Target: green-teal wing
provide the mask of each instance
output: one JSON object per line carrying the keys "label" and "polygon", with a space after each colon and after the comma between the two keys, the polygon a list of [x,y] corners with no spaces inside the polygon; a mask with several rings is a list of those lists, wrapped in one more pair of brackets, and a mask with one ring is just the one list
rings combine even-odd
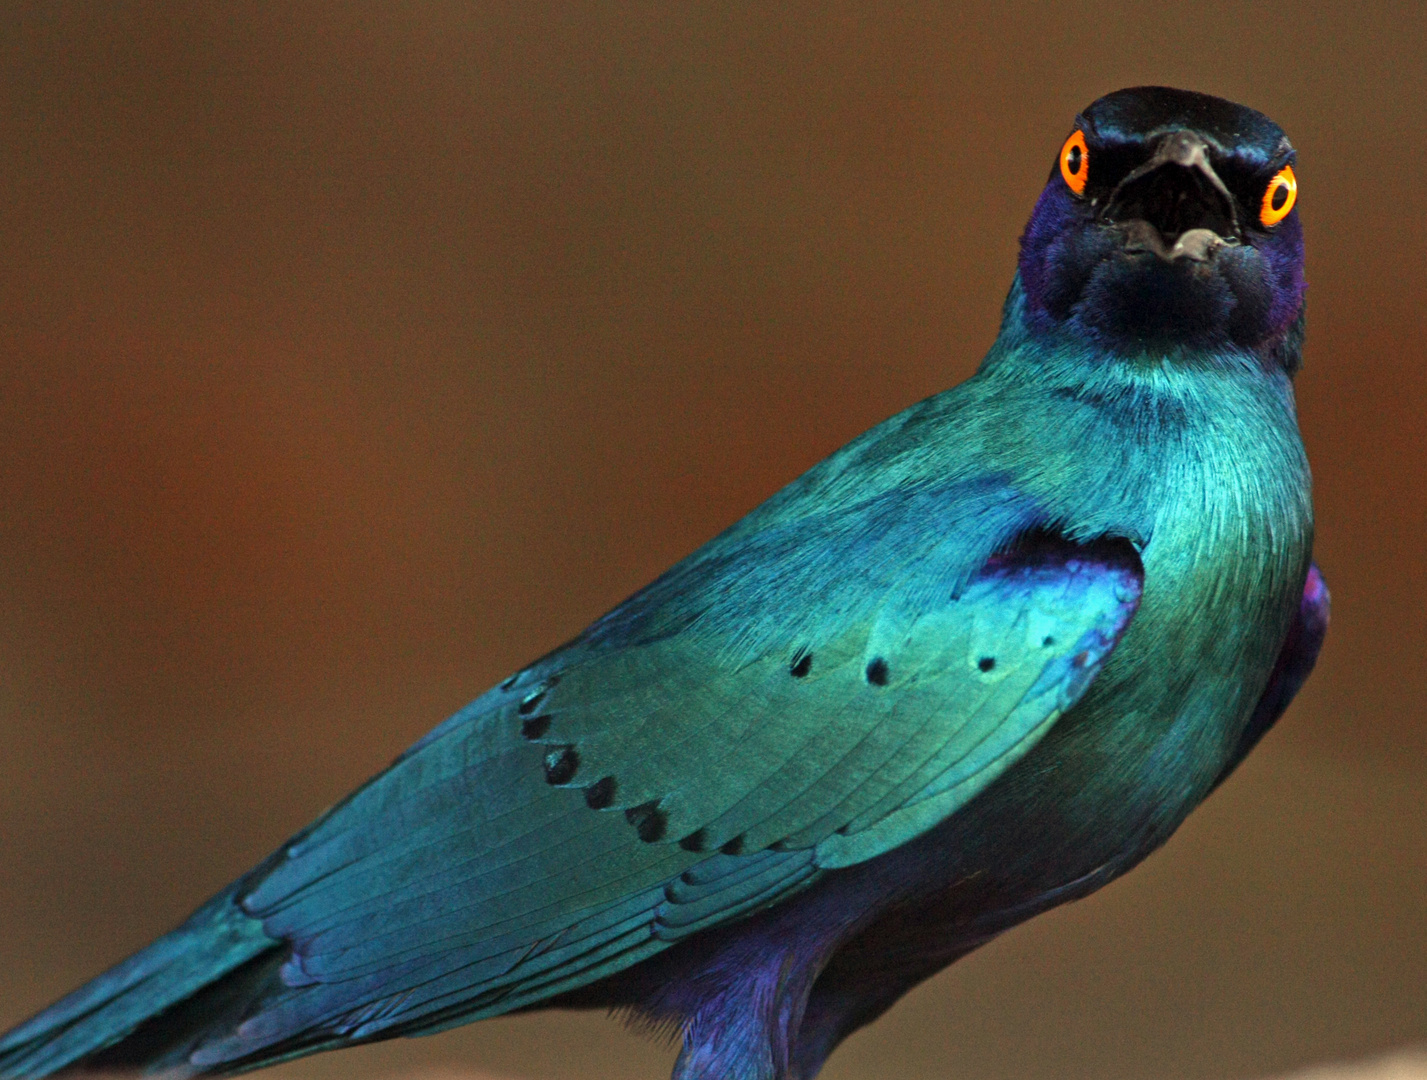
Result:
{"label": "green-teal wing", "polygon": [[429,1028],[516,1008],[616,971],[695,931],[737,917],[805,888],[828,869],[852,865],[898,846],[954,813],[1032,747],[1096,674],[1135,611],[1143,572],[1128,545],[1052,545],[986,558],[1022,520],[992,511],[1013,501],[982,490],[959,501],[921,492],[892,507],[861,508],[862,530],[841,519],[805,519],[726,551],[696,556],[571,644],[483,696],[291,844],[284,859],[242,899],[243,908],[294,949],[282,975],[292,991],[195,1059],[209,1064],[316,1038]]}

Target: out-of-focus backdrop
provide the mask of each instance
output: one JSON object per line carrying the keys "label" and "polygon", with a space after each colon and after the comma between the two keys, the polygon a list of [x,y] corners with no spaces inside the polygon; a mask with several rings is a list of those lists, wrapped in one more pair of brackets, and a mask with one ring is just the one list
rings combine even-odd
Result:
{"label": "out-of-focus backdrop", "polygon": [[[1301,211],[1310,243],[1310,339],[1298,393],[1317,483],[1318,557],[1334,590],[1334,625],[1316,677],[1252,760],[1144,867],[1090,899],[1022,927],[926,985],[832,1058],[828,1078],[1230,1079],[1379,1051],[1427,1038],[1427,639],[1424,292],[1427,281],[1427,17],[1421,4],[595,5],[522,1],[456,5],[4,5],[0,34],[0,1029],[147,941],[478,691],[556,644],[876,420],[968,376],[993,338],[1021,227],[1077,109],[1107,90],[1154,81],[1252,103],[1285,125],[1300,152]],[[449,1064],[548,1080],[665,1077],[673,1054],[598,1016],[549,1013],[295,1063],[274,1076],[360,1078]]]}

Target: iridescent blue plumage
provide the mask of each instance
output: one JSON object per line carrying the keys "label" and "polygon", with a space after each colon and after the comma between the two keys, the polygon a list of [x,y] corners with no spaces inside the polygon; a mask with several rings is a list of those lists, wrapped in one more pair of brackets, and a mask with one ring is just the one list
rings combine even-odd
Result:
{"label": "iridescent blue plumage", "polygon": [[922,979],[1019,921],[1097,888],[1153,851],[1254,745],[1308,675],[1326,627],[1327,595],[1311,562],[1309,475],[1295,421],[1291,380],[1302,337],[1302,234],[1286,189],[1294,152],[1275,124],[1248,108],[1186,92],[1144,87],[1107,96],[1085,111],[1031,218],[999,338],[974,378],[889,420],[842,449],[564,646],[477,699],[167,937],[0,1039],[0,1077],[40,1077],[74,1064],[230,1072],[359,1041],[422,1033],[526,1007],[619,1007],[684,1032],[678,1080],[810,1078],[839,1041]]}

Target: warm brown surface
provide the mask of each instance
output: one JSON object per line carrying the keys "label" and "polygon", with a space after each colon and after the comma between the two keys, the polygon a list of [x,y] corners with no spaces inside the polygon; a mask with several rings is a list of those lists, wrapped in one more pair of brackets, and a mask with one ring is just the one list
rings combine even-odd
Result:
{"label": "warm brown surface", "polygon": [[1427,1052],[1418,1051],[1399,1054],[1358,1064],[1345,1064],[1317,1067],[1283,1080],[1419,1080],[1427,1077]]}
{"label": "warm brown surface", "polygon": [[[457,705],[562,639],[860,429],[967,374],[992,338],[1020,227],[1076,108],[1113,87],[1156,80],[1221,93],[1264,108],[1295,138],[1310,247],[1310,349],[1300,389],[1336,622],[1318,676],[1260,754],[1158,858],[1089,902],[1034,922],[936,980],[834,1057],[829,1077],[1204,1078],[1265,1074],[1427,1038],[1427,853],[1423,523],[1427,186],[1420,182],[1427,18],[1421,5],[996,5],[996,17],[916,7],[772,14],[522,3],[333,9],[197,5],[181,8],[7,5],[0,13],[0,784],[0,1027],[148,939]],[[666,1076],[670,1056],[597,1017],[534,1017],[288,1066],[289,1077],[389,1076],[411,1062],[448,1062],[551,1079]]]}

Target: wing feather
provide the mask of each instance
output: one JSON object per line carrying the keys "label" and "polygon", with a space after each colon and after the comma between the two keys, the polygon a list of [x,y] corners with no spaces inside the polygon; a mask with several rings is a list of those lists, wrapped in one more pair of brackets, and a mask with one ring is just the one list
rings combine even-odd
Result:
{"label": "wing feather", "polygon": [[698,930],[745,915],[811,885],[823,871],[875,857],[946,819],[1022,755],[1075,700],[1109,655],[1137,605],[1142,570],[1123,544],[1081,550],[1066,545],[986,559],[1034,517],[1012,492],[982,484],[881,496],[877,505],[714,543],[569,645],[483,696],[289,845],[284,858],[242,898],[243,908],[294,950],[282,973],[291,993],[200,1054],[203,1064],[237,1060],[302,1039],[432,1028],[506,1010],[602,977]]}

